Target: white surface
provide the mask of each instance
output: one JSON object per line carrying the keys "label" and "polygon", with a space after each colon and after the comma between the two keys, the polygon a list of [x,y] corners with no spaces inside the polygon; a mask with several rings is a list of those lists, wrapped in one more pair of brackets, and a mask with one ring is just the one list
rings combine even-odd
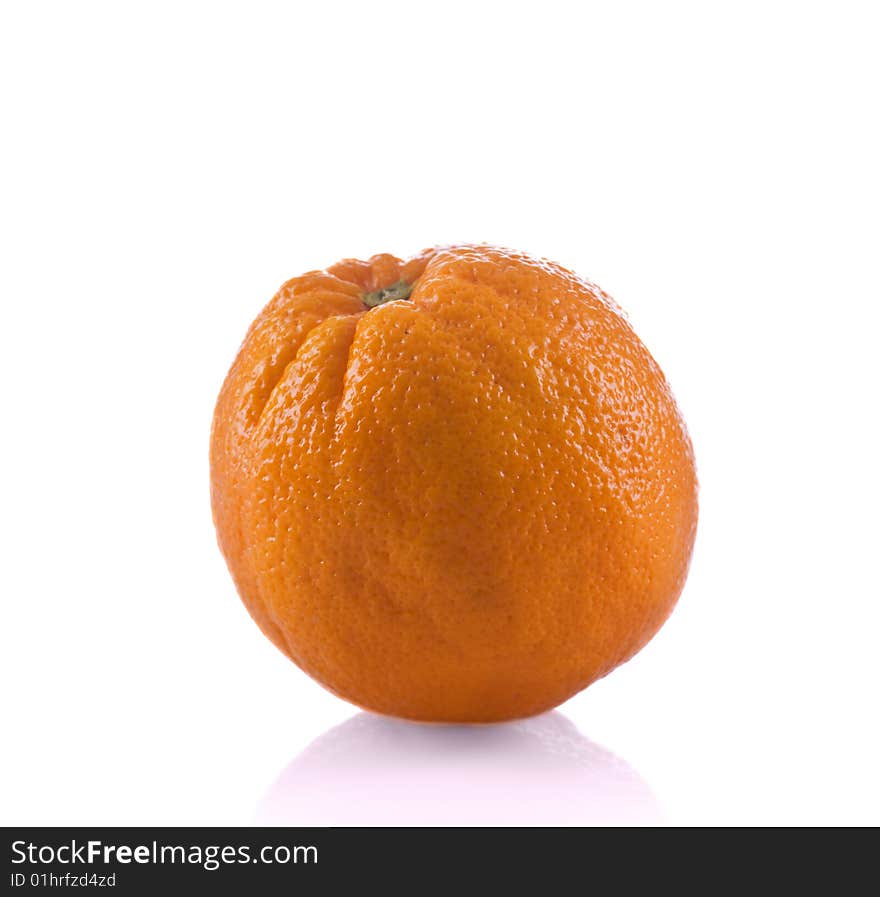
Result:
{"label": "white surface", "polygon": [[[0,22],[2,325],[3,760],[2,823],[479,822],[878,823],[878,426],[878,29],[872,4],[605,4],[595,13],[572,3],[323,4],[4,4]],[[547,717],[493,730],[422,729],[362,716],[306,679],[263,638],[239,604],[213,538],[207,490],[207,441],[215,395],[245,329],[283,279],[339,259],[461,240],[496,242],[551,257],[598,282],[622,304],[669,377],[691,427],[702,481],[702,515],[692,572],[678,610],[638,658]]]}

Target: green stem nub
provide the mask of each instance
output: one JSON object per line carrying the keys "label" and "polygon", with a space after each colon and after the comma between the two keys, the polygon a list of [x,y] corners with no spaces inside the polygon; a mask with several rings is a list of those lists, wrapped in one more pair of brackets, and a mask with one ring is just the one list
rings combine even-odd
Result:
{"label": "green stem nub", "polygon": [[363,294],[363,302],[369,308],[373,308],[388,302],[408,299],[413,289],[413,285],[403,280],[401,280],[387,287]]}

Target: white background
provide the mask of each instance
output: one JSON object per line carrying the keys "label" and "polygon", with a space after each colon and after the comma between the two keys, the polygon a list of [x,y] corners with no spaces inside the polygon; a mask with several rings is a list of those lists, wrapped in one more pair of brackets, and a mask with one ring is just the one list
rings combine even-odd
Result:
{"label": "white background", "polygon": [[[868,3],[612,4],[446,2],[440,4],[4,3],[0,21],[2,321],[2,821],[7,824],[547,822],[669,822],[675,824],[878,823],[878,375],[880,209],[877,22]],[[430,244],[489,241],[553,258],[598,282],[622,304],[673,385],[692,432],[702,484],[700,530],[690,579],[674,617],[637,658],[547,717],[509,726],[468,729],[411,726],[366,716],[316,686],[268,643],[241,607],[214,540],[208,500],[207,443],[214,398],[246,327],[284,279],[340,259],[386,251],[405,256]]]}

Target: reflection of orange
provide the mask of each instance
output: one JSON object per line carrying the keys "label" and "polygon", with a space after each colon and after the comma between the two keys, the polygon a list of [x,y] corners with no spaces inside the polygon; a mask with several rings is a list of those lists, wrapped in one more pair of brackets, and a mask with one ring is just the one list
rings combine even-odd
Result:
{"label": "reflection of orange", "polygon": [[343,698],[378,712],[424,721],[491,721],[527,716],[556,705],[632,656],[648,641],[672,609],[686,576],[697,520],[695,464],[685,427],[662,373],[610,299],[597,288],[553,264],[484,245],[430,250],[405,263],[387,254],[341,264],[288,281],[253,324],[220,393],[212,433],[212,497],[219,542],[244,602],[263,631],[304,670]]}

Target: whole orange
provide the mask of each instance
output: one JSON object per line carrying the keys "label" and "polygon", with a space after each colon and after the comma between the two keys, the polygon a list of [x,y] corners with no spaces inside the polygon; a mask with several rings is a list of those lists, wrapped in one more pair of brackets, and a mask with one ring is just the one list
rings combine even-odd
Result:
{"label": "whole orange", "polygon": [[671,611],[687,575],[697,520],[697,484],[690,438],[662,372],[614,303],[600,289],[556,264],[486,245],[433,248],[406,262],[389,255],[344,262],[288,281],[253,323],[222,388],[214,415],[211,450],[212,504],[219,542],[244,603],[265,634],[300,667],[337,695],[370,710],[415,720],[488,722],[527,716],[554,707],[631,657],[652,637]]}

